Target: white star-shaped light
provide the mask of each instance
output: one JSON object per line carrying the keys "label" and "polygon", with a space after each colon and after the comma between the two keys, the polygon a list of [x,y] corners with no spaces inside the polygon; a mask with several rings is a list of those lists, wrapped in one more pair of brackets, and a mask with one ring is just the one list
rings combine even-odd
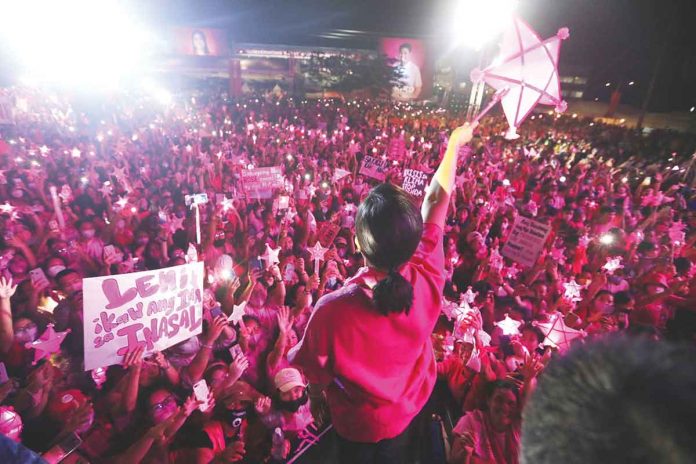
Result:
{"label": "white star-shaped light", "polygon": [[504,319],[493,324],[501,329],[504,335],[509,336],[520,335],[519,328],[522,324],[522,321],[517,321],[509,317],[510,316],[506,313]]}
{"label": "white star-shaped light", "polygon": [[609,258],[606,263],[603,267],[603,269],[607,271],[609,274],[613,274],[616,270],[621,269],[623,268],[622,259],[622,257],[618,256],[619,257]]}
{"label": "white star-shaped light", "polygon": [[270,268],[275,264],[279,264],[279,254],[281,249],[279,248],[274,249],[270,247],[268,243],[266,243],[266,249],[264,255],[261,256],[261,259],[266,263],[266,269]]}
{"label": "white star-shaped light", "polygon": [[221,202],[221,204],[223,212],[227,212],[228,210],[233,209],[233,200],[226,197],[225,196]]}
{"label": "white star-shaped light", "polygon": [[582,301],[581,292],[582,286],[580,285],[573,279],[573,280],[563,284],[564,288],[564,297],[572,302],[577,302]]}
{"label": "white star-shaped light", "polygon": [[468,305],[472,305],[475,301],[475,300],[478,295],[478,293],[474,292],[473,291],[471,286],[469,286],[467,290],[462,296],[462,301],[466,302]]}
{"label": "white star-shaped light", "polygon": [[310,199],[314,197],[316,194],[317,187],[315,185],[311,184],[307,187],[307,189],[308,195]]}
{"label": "white star-shaped light", "polygon": [[71,150],[71,156],[74,158],[80,158],[81,156],[81,151],[77,148],[76,147]]}
{"label": "white star-shaped light", "polygon": [[578,338],[582,338],[586,335],[584,331],[571,328],[566,325],[563,317],[556,314],[551,317],[550,322],[533,322],[533,325],[541,330],[545,337],[545,340],[541,343],[545,346],[556,348],[561,352],[565,352],[569,348],[572,341]]}
{"label": "white star-shaped light", "polygon": [[109,182],[104,182],[104,183],[100,189],[99,190],[105,198],[111,194],[111,187]]}
{"label": "white star-shaped light", "polygon": [[324,256],[329,249],[322,246],[318,239],[313,247],[307,249],[310,253],[313,261],[324,260]]}
{"label": "white star-shaped light", "polygon": [[173,235],[177,230],[183,230],[184,228],[183,224],[184,220],[184,218],[180,218],[175,215],[170,218],[169,227],[169,229]]}
{"label": "white star-shaped light", "polygon": [[0,205],[0,212],[4,214],[10,214],[13,212],[14,208],[12,205],[7,202],[3,203],[5,204]]}
{"label": "white star-shaped light", "polygon": [[44,146],[41,146],[39,150],[40,150],[41,154],[43,155],[47,154],[50,150],[46,145],[42,145]]}
{"label": "white star-shaped light", "polygon": [[115,202],[120,208],[124,208],[127,204],[128,203],[128,199],[125,197],[119,197],[119,199]]}
{"label": "white star-shaped light", "polygon": [[36,364],[40,360],[49,355],[56,353],[60,351],[60,346],[65,338],[70,332],[70,328],[64,332],[55,332],[53,324],[48,324],[46,329],[39,339],[25,344],[25,348],[30,349],[35,349],[34,358],[32,364]]}
{"label": "white star-shaped light", "polygon": [[242,319],[245,314],[245,308],[248,302],[244,301],[238,305],[233,305],[233,310],[228,318],[228,322],[239,323]]}
{"label": "white star-shaped light", "polygon": [[118,179],[125,179],[126,176],[125,172],[125,168],[114,168],[114,176]]}

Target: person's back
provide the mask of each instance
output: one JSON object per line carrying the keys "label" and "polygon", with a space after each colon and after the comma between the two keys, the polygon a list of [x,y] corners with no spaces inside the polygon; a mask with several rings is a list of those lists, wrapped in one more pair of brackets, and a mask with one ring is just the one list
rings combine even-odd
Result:
{"label": "person's back", "polygon": [[522,432],[522,463],[535,464],[559,463],[666,464],[692,463],[696,461],[696,441],[693,434],[696,429],[696,351],[693,347],[677,346],[662,342],[618,337],[574,348],[565,356],[553,361],[540,379],[537,388],[524,412]]}

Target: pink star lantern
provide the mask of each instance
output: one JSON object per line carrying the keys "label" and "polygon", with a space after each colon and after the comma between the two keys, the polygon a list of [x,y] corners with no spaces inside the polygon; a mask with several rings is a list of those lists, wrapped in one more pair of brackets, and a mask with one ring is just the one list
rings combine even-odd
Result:
{"label": "pink star lantern", "polygon": [[576,339],[582,338],[586,335],[584,331],[570,328],[566,325],[563,317],[557,314],[553,314],[549,322],[533,322],[533,325],[541,330],[545,337],[542,345],[558,349],[561,353],[566,351],[570,346],[571,342]]}
{"label": "pink star lantern", "polygon": [[169,225],[169,229],[172,234],[176,233],[177,230],[183,230],[184,228],[183,224],[184,220],[184,217],[180,218],[175,215],[173,215],[170,219]]}
{"label": "pink star lantern", "polygon": [[562,248],[554,248],[551,252],[551,256],[553,260],[560,263],[564,263],[566,259],[565,254],[565,248],[561,247]]}
{"label": "pink star lantern", "polygon": [[228,322],[239,323],[242,319],[245,314],[245,308],[248,302],[244,301],[238,305],[233,305],[233,310],[228,318]]}
{"label": "pink star lantern", "polygon": [[621,269],[623,268],[622,259],[622,257],[618,256],[619,257],[609,258],[606,263],[603,267],[603,269],[607,271],[608,274],[612,275],[616,270]]}
{"label": "pink star lantern", "polygon": [[109,181],[105,182],[99,190],[105,198],[111,194],[111,187]]}
{"label": "pink star lantern", "polygon": [[324,260],[325,255],[329,248],[324,248],[318,239],[315,244],[312,248],[308,248],[312,259],[314,261],[314,265],[315,273],[318,273],[320,261]]}
{"label": "pink star lantern", "polygon": [[39,339],[25,344],[25,348],[30,349],[35,349],[34,358],[32,364],[36,364],[40,360],[50,355],[60,351],[60,347],[66,336],[70,333],[70,329],[63,332],[55,332],[53,324],[48,324],[46,329]]}
{"label": "pink star lantern", "polygon": [[311,184],[307,187],[307,191],[310,199],[314,197],[316,194],[317,187],[315,185]]}
{"label": "pink star lantern", "polygon": [[453,302],[443,298],[441,305],[441,311],[450,321],[454,318],[456,309],[459,308],[457,304]]}
{"label": "pink star lantern", "polygon": [[[511,27],[505,32],[498,57],[490,66],[483,70],[476,69],[470,74],[474,83],[483,81],[503,94],[499,96],[510,128],[505,136],[509,138],[517,138],[516,129],[526,118],[537,104],[554,105],[557,112],[564,112],[568,104],[562,100],[558,68],[561,41],[569,37],[568,28],[561,28],[555,36],[542,41],[532,28],[519,18],[515,18]],[[477,121],[490,107],[484,110],[476,119]]]}
{"label": "pink star lantern", "polygon": [[582,301],[581,292],[582,286],[580,285],[573,279],[573,280],[563,284],[564,288],[564,297],[572,302],[577,302]]}
{"label": "pink star lantern", "polygon": [[337,168],[334,173],[333,178],[333,182],[337,182],[345,177],[351,173],[345,169]]}
{"label": "pink star lantern", "polygon": [[225,212],[231,209],[233,209],[233,200],[226,197],[221,201],[221,204],[223,212]]}
{"label": "pink star lantern", "polygon": [[279,258],[280,248],[272,249],[267,242],[265,253],[260,258],[266,263],[266,269],[270,268],[275,264],[279,264]]}
{"label": "pink star lantern", "polygon": [[517,321],[509,317],[510,316],[506,313],[504,319],[494,324],[502,330],[503,335],[509,336],[520,335],[519,328],[522,324],[522,321]]}

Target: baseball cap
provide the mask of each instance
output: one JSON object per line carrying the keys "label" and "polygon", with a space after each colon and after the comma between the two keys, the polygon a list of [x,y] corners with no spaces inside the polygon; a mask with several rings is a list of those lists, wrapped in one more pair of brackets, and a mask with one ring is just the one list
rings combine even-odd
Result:
{"label": "baseball cap", "polygon": [[305,383],[300,372],[296,369],[292,368],[286,368],[279,371],[276,375],[274,379],[274,383],[277,389],[284,393],[298,386],[305,387]]}

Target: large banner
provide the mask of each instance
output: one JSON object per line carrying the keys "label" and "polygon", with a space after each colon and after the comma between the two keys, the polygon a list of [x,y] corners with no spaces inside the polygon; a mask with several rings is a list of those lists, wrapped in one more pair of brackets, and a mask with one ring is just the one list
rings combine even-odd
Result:
{"label": "large banner", "polygon": [[121,363],[125,353],[143,344],[147,354],[163,350],[200,333],[202,329],[202,302],[204,269],[202,261],[163,269],[111,276],[83,279],[84,304],[83,309],[85,371]]}
{"label": "large banner", "polygon": [[247,198],[260,199],[268,199],[272,197],[274,190],[284,187],[284,180],[280,166],[267,167],[250,169],[243,169],[241,173],[241,178],[243,187],[246,194]]}
{"label": "large banner", "polygon": [[386,179],[386,175],[388,163],[388,160],[383,159],[370,156],[365,156],[362,161],[360,170],[359,174],[375,179],[382,182]]}
{"label": "large banner", "polygon": [[401,81],[399,86],[395,86],[392,90],[392,97],[398,100],[407,101],[426,98],[431,95],[432,81],[432,68],[429,64],[424,41],[410,38],[382,38],[380,44],[380,52],[388,57],[393,59],[401,74]]}
{"label": "large banner", "polygon": [[550,225],[528,218],[522,216],[518,216],[514,224],[507,242],[503,248],[501,254],[526,267],[530,268],[534,266],[543,248],[551,229]]}
{"label": "large banner", "polygon": [[181,55],[206,56],[228,56],[228,49],[226,35],[225,31],[221,29],[178,27],[173,28],[173,53]]}
{"label": "large banner", "polygon": [[429,175],[419,170],[405,169],[403,177],[402,188],[414,197],[418,199],[422,199],[429,182]]}

